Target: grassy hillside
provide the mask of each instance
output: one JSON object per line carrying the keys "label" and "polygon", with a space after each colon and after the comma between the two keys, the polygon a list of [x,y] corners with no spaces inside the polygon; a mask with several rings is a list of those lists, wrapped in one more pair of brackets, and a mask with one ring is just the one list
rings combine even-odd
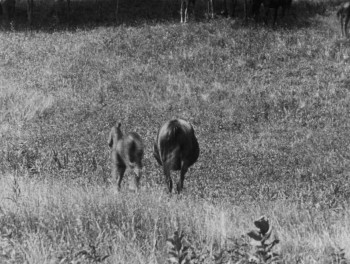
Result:
{"label": "grassy hillside", "polygon": [[[147,22],[142,19],[111,26],[99,24],[56,27],[54,23],[40,28],[40,20],[33,30],[0,31],[0,124],[1,214],[2,254],[11,263],[63,263],[96,262],[98,257],[92,258],[94,246],[104,263],[164,263],[166,256],[166,238],[176,230],[185,230],[196,252],[210,250],[205,263],[218,252],[241,247],[242,252],[248,252],[248,237],[239,238],[253,228],[253,220],[265,213],[270,219],[280,240],[278,252],[285,263],[329,263],[343,248],[348,258],[350,246],[347,224],[349,219],[350,111],[350,46],[349,41],[340,38],[340,31],[333,6],[320,1],[297,1],[288,17],[279,21],[275,29],[251,22],[242,26],[242,20],[218,18],[209,22],[200,18],[180,26],[178,17]],[[161,171],[152,155],[152,143],[160,124],[173,117],[183,117],[194,125],[201,149],[199,160],[188,173],[183,197],[169,197],[162,191],[165,187]],[[125,131],[137,131],[144,140],[146,148],[141,194],[135,195],[126,191],[117,194],[110,184],[109,153],[107,139],[110,127],[120,120]],[[236,239],[236,244],[230,246],[228,237]]]}

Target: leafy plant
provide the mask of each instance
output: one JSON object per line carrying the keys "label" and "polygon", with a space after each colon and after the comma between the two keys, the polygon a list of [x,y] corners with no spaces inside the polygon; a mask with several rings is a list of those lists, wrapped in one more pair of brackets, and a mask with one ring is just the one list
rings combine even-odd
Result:
{"label": "leafy plant", "polygon": [[253,230],[247,233],[249,237],[253,239],[254,243],[253,251],[249,255],[249,261],[253,263],[279,263],[280,258],[279,254],[272,252],[274,246],[279,243],[279,239],[275,237],[272,241],[270,240],[273,228],[270,224],[269,220],[265,215],[254,221],[255,226],[260,230]]}
{"label": "leafy plant", "polygon": [[346,258],[345,254],[345,250],[343,249],[335,248],[331,247],[327,249],[326,248],[326,252],[327,258],[326,258],[324,263],[341,264],[346,264],[350,263],[349,261],[350,260]]}
{"label": "leafy plant", "polygon": [[172,237],[171,237],[167,239],[168,253],[168,263],[173,264],[190,264],[191,260],[189,255],[190,251],[190,246],[186,239],[185,240],[185,235],[182,231],[179,235],[179,231],[175,231]]}

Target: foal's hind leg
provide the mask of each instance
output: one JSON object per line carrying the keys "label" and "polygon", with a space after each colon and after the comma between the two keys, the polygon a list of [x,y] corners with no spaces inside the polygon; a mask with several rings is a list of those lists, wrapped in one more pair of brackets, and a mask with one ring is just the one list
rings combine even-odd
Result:
{"label": "foal's hind leg", "polygon": [[129,189],[133,191],[135,191],[135,187],[137,191],[138,189],[139,191],[140,181],[140,180],[142,176],[142,165],[140,166],[141,165],[136,165],[136,167],[134,169],[134,179],[133,186],[129,186]]}
{"label": "foal's hind leg", "polygon": [[112,163],[112,177],[116,177],[113,179],[112,180],[116,179],[117,181],[118,190],[120,190],[121,186],[121,183],[124,176],[126,170],[126,166],[124,162],[120,156],[118,155],[120,154],[114,154],[116,159],[114,163],[113,165]]}
{"label": "foal's hind leg", "polygon": [[121,188],[121,183],[124,176],[126,170],[126,166],[124,165],[118,164],[117,168],[119,176],[117,181],[118,189],[119,191]]}

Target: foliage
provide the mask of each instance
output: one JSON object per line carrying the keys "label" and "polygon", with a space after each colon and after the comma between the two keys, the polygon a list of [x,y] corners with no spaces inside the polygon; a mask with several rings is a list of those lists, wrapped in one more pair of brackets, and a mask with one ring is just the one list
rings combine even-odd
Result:
{"label": "foliage", "polygon": [[179,234],[178,231],[175,231],[172,237],[168,238],[167,242],[168,248],[168,262],[172,264],[188,264],[190,263],[189,252],[190,247],[185,245],[189,243],[184,239],[184,235],[183,233]]}
{"label": "foliage", "polygon": [[269,222],[268,218],[262,215],[258,220],[254,221],[255,226],[260,230],[251,230],[247,235],[259,243],[255,247],[255,251],[250,256],[250,262],[257,263],[279,263],[279,256],[277,253],[273,253],[272,250],[275,245],[279,243],[279,239],[275,238],[269,243],[266,241],[270,239],[272,232],[272,226]]}

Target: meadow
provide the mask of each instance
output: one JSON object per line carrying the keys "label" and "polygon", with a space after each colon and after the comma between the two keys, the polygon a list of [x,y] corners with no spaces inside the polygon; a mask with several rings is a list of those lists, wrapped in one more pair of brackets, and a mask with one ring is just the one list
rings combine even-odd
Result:
{"label": "meadow", "polygon": [[[273,249],[276,259],[254,261],[257,263],[348,263],[350,258],[350,232],[349,228],[350,176],[350,41],[340,37],[340,28],[335,14],[338,1],[295,1],[291,11],[284,19],[279,19],[275,28],[251,21],[244,23],[242,10],[236,19],[220,17],[207,21],[204,15],[204,1],[196,10],[196,18],[184,26],[179,23],[179,4],[163,2],[154,9],[155,1],[146,6],[135,0],[131,9],[122,1],[118,20],[103,4],[98,14],[87,4],[80,10],[73,4],[73,23],[61,22],[49,17],[38,18],[30,30],[23,23],[22,8],[17,11],[18,22],[11,29],[0,31],[0,260],[5,263],[167,263],[167,240],[175,231],[184,232],[191,249],[192,260],[184,263],[255,263],[250,258],[257,255],[246,234],[254,228],[253,222],[263,214],[269,218],[279,242]],[[193,123],[201,150],[199,160],[186,175],[184,192],[180,195],[167,195],[162,172],[152,155],[153,142],[160,124],[173,117],[181,117]],[[136,194],[128,191],[127,185],[131,175],[127,175],[121,192],[117,192],[110,179],[109,151],[107,141],[110,128],[118,121],[122,122],[124,131],[137,131],[145,141],[144,169],[140,192]]]}

